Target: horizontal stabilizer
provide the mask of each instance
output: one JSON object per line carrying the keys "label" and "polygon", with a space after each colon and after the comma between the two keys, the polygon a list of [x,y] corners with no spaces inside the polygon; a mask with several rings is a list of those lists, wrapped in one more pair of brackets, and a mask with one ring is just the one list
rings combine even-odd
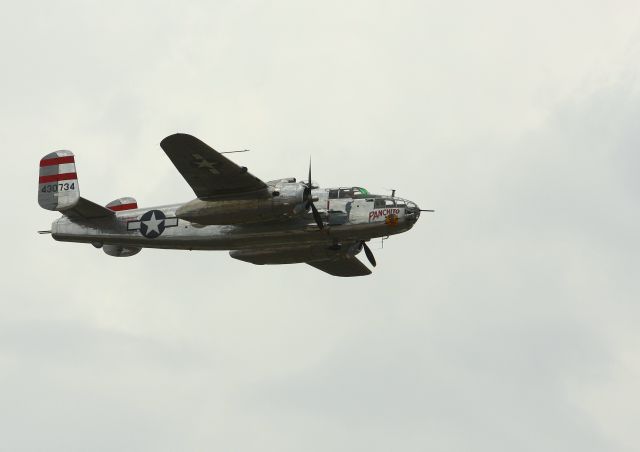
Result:
{"label": "horizontal stabilizer", "polygon": [[109,244],[102,246],[103,251],[108,255],[116,257],[129,257],[135,255],[141,251],[140,247]]}
{"label": "horizontal stabilizer", "polygon": [[107,208],[97,204],[84,198],[80,197],[77,203],[74,207],[60,211],[66,216],[72,219],[91,219],[106,218],[115,216],[115,212]]}
{"label": "horizontal stabilizer", "polygon": [[105,207],[113,211],[133,210],[138,208],[137,202],[134,198],[130,197],[123,197],[125,198],[120,198],[113,201],[107,204]]}

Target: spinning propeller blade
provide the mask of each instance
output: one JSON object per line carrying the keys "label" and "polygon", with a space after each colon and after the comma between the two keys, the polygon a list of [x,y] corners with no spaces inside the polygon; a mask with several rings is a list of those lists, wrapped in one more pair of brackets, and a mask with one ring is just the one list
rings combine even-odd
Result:
{"label": "spinning propeller blade", "polygon": [[311,160],[310,158],[308,175],[308,179],[304,193],[304,195],[306,202],[305,206],[307,210],[311,207],[313,217],[320,230],[324,229],[323,221],[319,213],[312,200],[312,191],[311,168]]}
{"label": "spinning propeller blade", "polygon": [[311,201],[311,207],[313,216],[320,230],[324,229],[323,228],[323,224],[322,219],[317,209],[313,203]]}
{"label": "spinning propeller blade", "polygon": [[368,246],[363,240],[361,244],[367,258],[373,267],[376,267],[376,261],[374,256],[371,250]]}

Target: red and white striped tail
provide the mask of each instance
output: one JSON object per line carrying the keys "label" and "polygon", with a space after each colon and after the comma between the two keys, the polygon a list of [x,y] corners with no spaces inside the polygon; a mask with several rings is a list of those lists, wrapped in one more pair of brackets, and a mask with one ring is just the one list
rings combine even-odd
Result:
{"label": "red and white striped tail", "polygon": [[40,162],[38,194],[38,201],[41,207],[48,210],[61,211],[74,207],[80,199],[80,195],[74,157],[71,151],[62,150],[53,152],[43,157]]}

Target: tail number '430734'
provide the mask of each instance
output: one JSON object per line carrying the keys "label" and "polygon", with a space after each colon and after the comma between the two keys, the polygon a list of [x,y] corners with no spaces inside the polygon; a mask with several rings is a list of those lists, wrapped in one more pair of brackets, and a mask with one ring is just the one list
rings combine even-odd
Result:
{"label": "tail number '430734'", "polygon": [[72,183],[63,183],[51,184],[43,185],[41,189],[41,192],[47,193],[52,192],[65,191],[70,190],[74,190],[75,188],[75,182],[70,182]]}

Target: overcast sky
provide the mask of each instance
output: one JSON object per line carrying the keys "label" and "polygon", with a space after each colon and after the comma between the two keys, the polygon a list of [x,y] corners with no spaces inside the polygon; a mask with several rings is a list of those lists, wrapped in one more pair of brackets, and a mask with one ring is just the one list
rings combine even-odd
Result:
{"label": "overcast sky", "polygon": [[[422,1],[4,2],[0,19],[0,117],[6,189],[0,309],[0,449],[10,451],[499,451],[636,451],[640,449],[639,213],[640,5],[637,1],[481,1]],[[323,185],[360,185],[382,194],[387,187],[437,213],[424,214],[412,231],[372,247],[379,264],[371,277],[344,279],[331,277],[305,265],[259,267],[231,259],[226,252],[143,251],[135,257],[116,259],[88,245],[59,243],[34,231],[48,228],[56,215],[37,206],[38,159],[56,149],[74,151],[83,196],[100,204],[131,195],[143,206],[191,200],[194,195],[159,147],[160,139],[177,131],[194,134],[220,151],[252,149],[232,157],[262,179],[304,175],[311,154],[315,179]]]}

